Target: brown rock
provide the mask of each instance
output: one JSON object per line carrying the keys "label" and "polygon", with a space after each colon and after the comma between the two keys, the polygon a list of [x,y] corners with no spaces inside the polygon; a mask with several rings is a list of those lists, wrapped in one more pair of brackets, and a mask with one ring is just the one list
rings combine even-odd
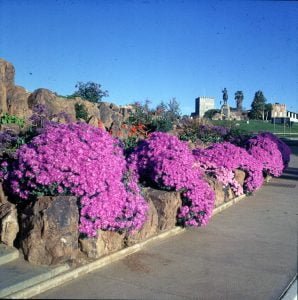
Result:
{"label": "brown rock", "polygon": [[72,196],[64,196],[50,197],[46,196],[40,198],[33,204],[25,210],[22,216],[20,240],[20,245],[26,259],[30,262],[35,264],[48,265],[62,263],[76,258],[78,251],[78,233],[79,213],[77,203],[77,198]]}
{"label": "brown rock", "polygon": [[235,173],[235,180],[243,187],[244,182],[246,175],[245,171],[244,171],[240,169],[236,169],[234,173]]}
{"label": "brown rock", "polygon": [[7,89],[4,83],[2,82],[0,82],[0,114],[3,113],[4,113],[8,112],[7,103]]}
{"label": "brown rock", "polygon": [[31,110],[29,110],[28,103],[28,98],[30,94],[30,93],[26,91],[23,87],[17,86],[13,86],[7,89],[7,102],[8,110],[9,114],[14,115],[25,118],[30,116],[31,114]]}
{"label": "brown rock", "polygon": [[92,115],[88,121],[88,124],[95,127],[99,127],[99,119],[95,116],[93,114],[93,117]]}
{"label": "brown rock", "polygon": [[11,63],[4,60],[0,58],[0,82],[4,83],[4,85],[8,87],[9,86],[14,85],[15,69],[13,65]]}
{"label": "brown rock", "polygon": [[12,247],[14,246],[14,242],[19,231],[19,226],[17,216],[17,211],[15,205],[9,202],[5,202],[7,203],[0,203],[0,241],[5,244]]}
{"label": "brown rock", "polygon": [[233,199],[234,197],[235,199],[235,195],[230,186],[226,186],[224,189],[225,195],[225,202],[227,202]]}
{"label": "brown rock", "polygon": [[98,233],[98,237],[94,238],[80,238],[79,241],[81,251],[89,258],[91,258],[95,259],[114,252],[120,250],[124,247],[124,234],[121,234],[117,232],[107,231],[99,231]]}
{"label": "brown rock", "polygon": [[147,219],[142,228],[137,232],[132,234],[133,233],[128,233],[126,237],[126,245],[129,246],[145,240],[150,237],[158,233],[158,216],[157,211],[152,201],[149,197],[146,197],[149,205]]}
{"label": "brown rock", "polygon": [[158,229],[162,231],[170,229],[175,227],[176,223],[177,215],[178,208],[182,205],[181,197],[179,192],[173,192],[151,189],[153,188],[148,188],[146,192],[145,199],[151,199],[157,211],[158,217]]}
{"label": "brown rock", "polygon": [[222,183],[221,183],[217,180],[215,178],[207,176],[206,179],[210,186],[211,186],[215,193],[215,207],[217,207],[223,204],[225,200],[225,192]]}

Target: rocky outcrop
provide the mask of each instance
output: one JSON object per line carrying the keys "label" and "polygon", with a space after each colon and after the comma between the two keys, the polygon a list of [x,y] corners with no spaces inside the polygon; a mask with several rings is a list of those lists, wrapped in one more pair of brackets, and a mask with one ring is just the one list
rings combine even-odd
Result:
{"label": "rocky outcrop", "polygon": [[208,183],[214,191],[215,193],[215,207],[217,207],[221,205],[225,202],[225,192],[223,186],[224,185],[215,179],[216,178],[210,177],[206,177],[206,179]]}
{"label": "rocky outcrop", "polygon": [[27,119],[32,113],[32,108],[37,104],[45,105],[51,115],[56,115],[62,112],[66,113],[72,121],[76,121],[75,103],[83,104],[86,108],[91,126],[98,126],[96,119],[100,121],[107,130],[117,133],[121,131],[121,126],[124,120],[128,118],[132,107],[120,107],[112,103],[104,102],[94,103],[84,100],[79,97],[69,98],[62,97],[51,91],[44,88],[40,88],[31,93],[25,90],[23,87],[15,86],[14,82],[15,70],[12,64],[0,58],[0,113],[8,112],[10,114]]}
{"label": "rocky outcrop", "polygon": [[21,217],[19,242],[25,258],[31,263],[43,265],[52,265],[65,262],[76,258],[78,251],[78,232],[79,214],[77,202],[77,198],[72,196],[62,196],[52,197],[46,196],[40,198],[32,205],[25,209]]}
{"label": "rocky outcrop", "polygon": [[8,113],[11,115],[15,115],[19,117],[25,118],[25,119],[29,117],[32,113],[28,106],[28,97],[31,94],[22,87],[18,86],[13,86],[7,89],[7,101]]}
{"label": "rocky outcrop", "polygon": [[153,236],[158,233],[158,216],[157,211],[151,199],[147,196],[144,197],[147,198],[148,205],[149,207],[146,221],[141,229],[135,233],[128,233],[126,237],[126,245],[129,246],[145,240],[152,236]]}
{"label": "rocky outcrop", "polygon": [[12,247],[14,246],[14,242],[19,231],[19,228],[17,216],[17,210],[14,204],[8,202],[7,198],[4,193],[1,182],[0,185],[0,242]]}
{"label": "rocky outcrop", "polygon": [[7,101],[7,90],[13,87],[14,85],[14,81],[15,71],[14,66],[10,63],[0,58],[0,113],[3,113],[8,112]]}
{"label": "rocky outcrop", "polygon": [[89,258],[95,259],[122,249],[124,246],[124,235],[117,232],[107,231],[98,231],[98,236],[95,238],[80,238],[79,242],[80,246],[80,250]]}
{"label": "rocky outcrop", "polygon": [[173,192],[151,189],[153,188],[148,188],[146,192],[146,198],[152,201],[157,211],[158,219],[158,229],[161,231],[170,229],[175,227],[176,223],[176,220],[178,209],[182,204],[181,196],[179,192]]}
{"label": "rocky outcrop", "polygon": [[244,185],[244,181],[246,177],[246,175],[245,171],[244,171],[240,169],[236,169],[234,173],[235,173],[235,180],[242,186]]}

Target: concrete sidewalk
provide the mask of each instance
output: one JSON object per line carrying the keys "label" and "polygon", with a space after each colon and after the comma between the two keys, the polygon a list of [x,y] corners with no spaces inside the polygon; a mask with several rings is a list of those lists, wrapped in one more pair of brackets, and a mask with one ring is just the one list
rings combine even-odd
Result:
{"label": "concrete sidewalk", "polygon": [[162,241],[153,242],[144,249],[127,257],[120,261],[111,264],[62,286],[41,294],[37,298],[44,299],[48,298],[99,299],[216,299],[278,299],[295,276],[297,271],[297,231],[298,209],[298,158],[297,154],[292,156],[291,164],[282,177],[275,179],[265,185],[253,196],[248,197],[230,208],[213,217],[207,227],[188,230],[181,234]]}

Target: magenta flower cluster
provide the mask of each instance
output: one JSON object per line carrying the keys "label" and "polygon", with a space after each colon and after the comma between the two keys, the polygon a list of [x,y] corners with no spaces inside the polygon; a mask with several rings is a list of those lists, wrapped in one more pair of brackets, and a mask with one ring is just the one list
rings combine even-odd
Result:
{"label": "magenta flower cluster", "polygon": [[177,137],[161,132],[154,132],[135,149],[128,159],[130,166],[138,175],[140,180],[143,184],[162,189],[181,191],[183,201],[182,206],[179,210],[178,215],[178,223],[187,226],[196,226],[206,224],[211,216],[214,205],[214,192],[203,178],[200,169],[196,167],[194,157],[188,147],[187,143],[180,141]]}
{"label": "magenta flower cluster", "polygon": [[98,230],[126,231],[139,230],[145,221],[148,205],[141,195],[133,172],[128,171],[122,148],[118,145],[118,141],[105,131],[83,123],[73,124],[51,124],[46,127],[43,133],[37,136],[28,144],[24,145],[18,150],[14,168],[9,177],[13,191],[22,198],[26,199],[31,196],[45,191],[54,194],[76,195],[80,200],[80,231],[90,237],[95,236]]}
{"label": "magenta flower cluster", "polygon": [[289,163],[290,157],[291,152],[289,147],[278,138],[270,133],[262,133],[251,138],[247,141],[246,148],[249,153],[259,161],[263,164],[263,171],[265,175],[280,176]]}
{"label": "magenta flower cluster", "polygon": [[[214,177],[225,186],[230,186],[237,196],[247,192],[252,192],[260,187],[263,182],[262,164],[244,149],[227,142],[222,143],[216,143],[205,149],[194,149],[193,153],[200,166],[205,173]],[[235,178],[235,173],[236,169],[240,169],[246,172],[243,188]]]}

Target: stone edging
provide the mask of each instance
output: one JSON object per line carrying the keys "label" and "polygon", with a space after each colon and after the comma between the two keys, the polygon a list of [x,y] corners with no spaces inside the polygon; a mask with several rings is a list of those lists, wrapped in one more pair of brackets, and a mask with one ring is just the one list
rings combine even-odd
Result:
{"label": "stone edging", "polygon": [[[146,245],[152,243],[150,242],[161,240],[168,237],[174,236],[181,233],[185,232],[186,229],[179,227],[174,228],[166,231],[159,234],[139,243],[120,250],[116,252],[106,256],[98,259],[85,265],[71,269],[45,281],[19,291],[15,293],[9,295],[4,298],[11,299],[26,299],[42,293],[48,290],[59,286],[70,281],[88,273],[96,270],[111,263],[115,262],[125,257],[143,249]],[[226,203],[223,204],[213,210],[212,216],[216,215],[226,209],[235,204],[246,197],[246,195],[242,195],[235,198]]]}

